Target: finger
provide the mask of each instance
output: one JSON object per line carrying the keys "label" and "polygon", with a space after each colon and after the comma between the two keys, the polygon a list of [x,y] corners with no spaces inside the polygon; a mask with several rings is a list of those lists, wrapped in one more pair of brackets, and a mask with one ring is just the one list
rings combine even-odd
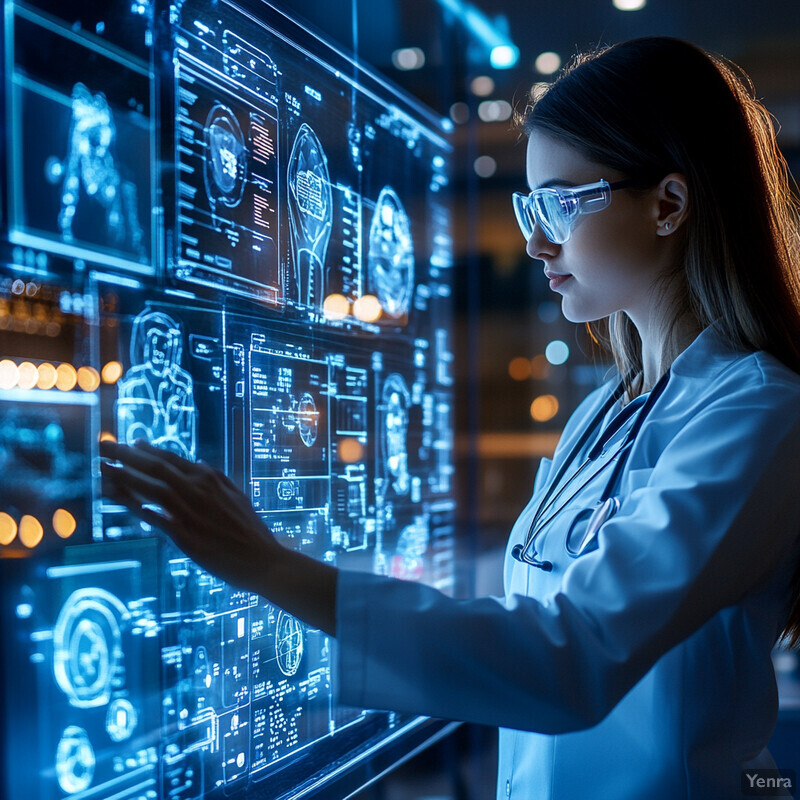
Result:
{"label": "finger", "polygon": [[174,533],[174,520],[162,509],[147,502],[146,498],[141,497],[124,485],[114,485],[109,498],[127,507],[132,514],[148,524],[167,533],[172,537]]}
{"label": "finger", "polygon": [[99,449],[101,457],[128,462],[131,458],[136,459],[138,454],[144,457],[149,456],[157,462],[166,463],[180,471],[184,472],[192,467],[193,463],[170,451],[155,447],[144,440],[139,439],[132,445],[109,441],[100,442]]}
{"label": "finger", "polygon": [[170,484],[165,482],[158,476],[154,476],[128,465],[116,466],[109,463],[101,463],[101,474],[118,488],[125,490],[141,499],[143,503],[155,503],[161,506],[172,518],[177,516],[184,518],[191,514],[190,506],[185,502],[183,493]]}
{"label": "finger", "polygon": [[[102,442],[100,448],[100,453],[102,457],[118,462],[126,467],[130,467],[141,473],[150,475],[179,490],[185,481],[187,472],[183,468],[174,466],[163,456],[172,454],[149,445],[145,447],[134,447],[122,444],[109,442]],[[190,462],[185,462],[187,466],[192,466]],[[176,456],[181,461],[185,461]]]}
{"label": "finger", "polygon": [[138,450],[147,452],[154,456],[159,458],[183,472],[190,470],[196,465],[191,461],[171,451],[161,448],[155,446],[146,440],[142,439],[137,439],[133,446]]}

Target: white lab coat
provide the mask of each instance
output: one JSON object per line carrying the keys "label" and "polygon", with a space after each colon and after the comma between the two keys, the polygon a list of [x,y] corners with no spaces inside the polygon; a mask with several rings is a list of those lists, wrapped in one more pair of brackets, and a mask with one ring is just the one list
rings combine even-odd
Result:
{"label": "white lab coat", "polygon": [[[800,529],[800,378],[766,353],[741,354],[728,350],[713,329],[706,329],[674,362],[668,383],[632,445],[619,485],[620,510],[600,528],[595,548],[574,559],[565,550],[566,532],[579,511],[593,506],[605,481],[593,480],[562,510],[537,540],[537,550],[555,565],[549,574],[506,557],[505,597],[456,601],[426,586],[343,571],[338,584],[337,619],[341,703],[500,725],[498,796],[534,800],[713,800],[741,797],[741,770],[748,766],[775,767],[765,748],[777,717],[777,694],[770,653],[788,613],[788,592]],[[569,420],[554,456],[553,474],[611,390],[609,384],[592,393]],[[523,540],[547,481],[549,463],[542,464],[532,498],[512,531],[508,547]]]}

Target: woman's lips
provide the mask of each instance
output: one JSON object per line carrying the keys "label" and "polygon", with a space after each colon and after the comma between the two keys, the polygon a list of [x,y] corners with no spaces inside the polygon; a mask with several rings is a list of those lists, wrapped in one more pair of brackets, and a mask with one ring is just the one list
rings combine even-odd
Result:
{"label": "woman's lips", "polygon": [[547,276],[549,279],[549,286],[551,290],[556,290],[564,284],[568,280],[572,277],[570,274],[554,274],[548,273]]}

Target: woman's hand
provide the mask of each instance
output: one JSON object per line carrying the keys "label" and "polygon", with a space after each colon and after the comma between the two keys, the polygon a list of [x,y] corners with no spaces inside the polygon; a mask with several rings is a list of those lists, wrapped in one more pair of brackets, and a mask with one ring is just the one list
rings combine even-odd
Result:
{"label": "woman's hand", "polygon": [[336,569],[281,546],[255,512],[248,498],[222,473],[202,462],[195,463],[141,441],[132,446],[105,441],[100,443],[100,454],[105,460],[101,465],[105,493],[112,499],[126,506],[139,518],[167,533],[184,553],[204,569],[234,586],[259,594],[312,625],[335,636],[335,609]]}
{"label": "woman's hand", "polygon": [[110,460],[101,464],[106,493],[113,499],[125,505],[140,519],[166,532],[183,552],[203,568],[233,585],[256,592],[264,592],[260,582],[269,561],[280,557],[284,551],[254,511],[248,498],[222,473],[202,462],[194,463],[140,440],[133,447],[109,442],[100,442],[100,455]]}

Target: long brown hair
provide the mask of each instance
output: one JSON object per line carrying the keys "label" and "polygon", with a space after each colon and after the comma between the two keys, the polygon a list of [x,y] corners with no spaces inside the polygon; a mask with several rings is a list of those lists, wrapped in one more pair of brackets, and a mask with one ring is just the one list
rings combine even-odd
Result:
{"label": "long brown hair", "polygon": [[[689,187],[689,214],[681,230],[683,251],[674,273],[667,276],[677,302],[666,313],[667,345],[662,366],[666,369],[677,354],[671,334],[678,317],[689,314],[701,329],[713,323],[721,336],[738,349],[767,351],[800,374],[800,232],[797,201],[791,191],[791,176],[777,144],[772,117],[755,96],[750,80],[736,64],[679,39],[651,37],[626,42],[576,57],[546,91],[539,91],[518,121],[525,132],[540,131],[570,145],[592,161],[613,168],[649,187],[671,172],[683,173]],[[630,318],[621,311],[589,326],[591,335],[609,348],[622,376],[642,371],[641,340]],[[800,563],[793,582],[792,603],[783,638],[791,647],[800,646]],[[638,386],[627,387],[635,395]]]}

